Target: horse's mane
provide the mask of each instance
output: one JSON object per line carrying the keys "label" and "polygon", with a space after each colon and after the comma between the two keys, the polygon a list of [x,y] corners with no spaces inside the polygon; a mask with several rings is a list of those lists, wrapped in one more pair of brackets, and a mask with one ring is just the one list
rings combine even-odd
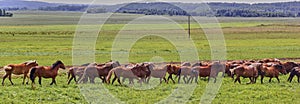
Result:
{"label": "horse's mane", "polygon": [[30,65],[28,64],[36,63],[36,61],[34,60],[28,60],[30,61],[26,61],[21,64],[23,64]]}
{"label": "horse's mane", "polygon": [[63,63],[59,60],[57,61],[53,64],[52,63],[51,70],[52,70],[58,65]]}

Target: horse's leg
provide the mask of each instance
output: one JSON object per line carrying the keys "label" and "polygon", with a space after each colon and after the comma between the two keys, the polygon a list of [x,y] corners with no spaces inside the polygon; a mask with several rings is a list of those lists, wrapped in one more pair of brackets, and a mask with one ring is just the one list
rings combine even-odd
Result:
{"label": "horse's leg", "polygon": [[238,81],[241,85],[241,83],[240,78],[239,76]]}
{"label": "horse's leg", "polygon": [[39,84],[42,85],[41,82],[41,76],[39,76]]}
{"label": "horse's leg", "polygon": [[119,80],[117,80],[120,85],[122,85],[122,84],[119,78],[116,78]]}
{"label": "horse's leg", "polygon": [[299,79],[300,76],[297,75],[298,84],[299,82],[300,84],[300,77]]}
{"label": "horse's leg", "polygon": [[280,81],[277,75],[276,78],[278,81],[279,84],[280,82]]}
{"label": "horse's leg", "polygon": [[180,80],[181,76],[179,74],[178,80],[178,84],[180,84]]}
{"label": "horse's leg", "polygon": [[28,75],[24,73],[23,82],[22,84],[24,85],[25,84],[25,80],[27,76]]}
{"label": "horse's leg", "polygon": [[173,78],[172,79],[172,74],[170,74],[168,78],[168,82],[170,78],[175,85],[175,82]]}
{"label": "horse's leg", "polygon": [[55,84],[56,86],[56,81],[54,76],[52,79],[52,81],[50,85],[51,85]]}
{"label": "horse's leg", "polygon": [[112,81],[112,86],[114,82],[117,78],[116,76],[115,76]]}
{"label": "horse's leg", "polygon": [[27,78],[26,85],[30,84],[29,83],[30,76],[29,78],[28,74],[28,72],[26,75]]}
{"label": "horse's leg", "polygon": [[[74,77],[72,75],[71,77],[68,81],[68,85],[69,85],[71,81]],[[76,79],[74,79],[75,81],[76,83]]]}
{"label": "horse's leg", "polygon": [[261,84],[263,84],[263,80],[264,76],[262,74],[261,76]]}
{"label": "horse's leg", "polygon": [[199,84],[198,83],[198,76],[196,76],[195,79],[195,83]]}
{"label": "horse's leg", "polygon": [[269,82],[271,82],[272,78],[273,77],[270,77]]}
{"label": "horse's leg", "polygon": [[9,80],[11,83],[11,85],[15,85],[14,84],[11,79],[12,74],[9,75]]}
{"label": "horse's leg", "polygon": [[4,85],[4,82],[5,80],[8,76],[8,74],[6,73],[3,78],[2,85]]}
{"label": "horse's leg", "polygon": [[215,76],[214,81],[215,84],[217,80],[217,79]]}
{"label": "horse's leg", "polygon": [[187,84],[186,78],[188,77],[185,75],[184,75],[183,79],[185,84]]}
{"label": "horse's leg", "polygon": [[167,83],[168,83],[165,77],[163,77],[163,78],[166,84]]}
{"label": "horse's leg", "polygon": [[191,84],[192,83],[191,78],[192,80],[192,76],[190,76],[187,81],[188,84],[191,80]]}

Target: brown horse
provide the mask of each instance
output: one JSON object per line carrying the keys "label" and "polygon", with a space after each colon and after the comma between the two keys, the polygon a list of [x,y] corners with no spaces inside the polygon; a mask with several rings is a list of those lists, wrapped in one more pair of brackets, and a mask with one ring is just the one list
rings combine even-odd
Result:
{"label": "brown horse", "polygon": [[88,80],[89,79],[91,84],[96,82],[94,81],[96,77],[98,77],[102,80],[103,84],[105,82],[105,78],[110,70],[121,65],[119,63],[118,61],[114,61],[112,62],[108,62],[104,64],[100,64],[98,65],[95,63],[93,63],[87,66],[84,70],[83,76],[82,77],[79,81],[79,83],[86,83]]}
{"label": "brown horse", "polygon": [[208,81],[211,79],[209,78],[214,78],[214,82],[216,83],[216,79],[218,75],[219,72],[222,72],[224,76],[225,68],[225,63],[224,65],[219,62],[213,62],[213,63],[206,66],[197,66],[193,68],[199,71],[199,77],[208,77]]}
{"label": "brown horse", "polygon": [[232,77],[235,75],[236,75],[236,78],[234,82],[236,83],[238,81],[240,83],[241,83],[240,78],[241,76],[245,78],[249,78],[250,80],[251,81],[247,84],[254,83],[255,83],[255,78],[257,78],[258,74],[258,73],[257,69],[253,66],[252,65],[248,66],[243,65],[239,66],[231,70],[232,74],[231,73]]}
{"label": "brown horse", "polygon": [[180,75],[181,72],[180,69],[181,66],[173,65],[170,66],[173,67],[169,70],[167,70],[167,71],[169,75],[167,81],[168,83],[170,78],[174,84],[175,83],[174,78],[173,80],[172,75],[176,75],[174,76]]}
{"label": "brown horse", "polygon": [[39,83],[41,86],[41,80],[42,76],[44,78],[52,78],[52,81],[50,85],[55,84],[56,86],[56,81],[55,79],[58,74],[59,67],[60,68],[65,69],[65,66],[62,61],[59,60],[57,61],[51,66],[36,66],[32,68],[31,69],[30,74],[30,78],[32,82],[32,87],[35,82],[34,82],[36,75],[39,79]]}
{"label": "brown horse", "polygon": [[283,62],[285,63],[281,63],[284,67],[287,72],[287,73],[291,72],[294,67],[298,67],[299,65],[297,63],[293,62]]}
{"label": "brown horse", "polygon": [[106,78],[106,81],[109,85],[112,74],[114,74],[115,75],[112,82],[112,85],[117,78],[118,83],[121,85],[122,85],[121,80],[120,82],[120,77],[129,78],[130,80],[129,84],[133,84],[133,79],[135,79],[139,80],[140,84],[141,83],[143,82],[141,81],[145,79],[147,75],[149,70],[148,69],[144,64],[144,63],[141,65],[137,64],[136,66],[129,68],[124,67],[120,66],[112,69],[113,70],[110,70]]}
{"label": "brown horse", "polygon": [[288,79],[289,82],[292,82],[294,76],[296,75],[297,76],[297,80],[299,84],[300,82],[300,68],[298,67],[294,67],[290,73],[290,75]]}
{"label": "brown horse", "polygon": [[19,64],[10,64],[6,66],[4,66],[4,69],[6,73],[3,78],[2,85],[4,85],[4,82],[7,77],[9,77],[9,79],[12,85],[13,85],[13,82],[11,80],[11,76],[12,74],[19,75],[23,74],[24,75],[23,80],[23,85],[25,82],[26,77],[28,78],[26,84],[28,84],[29,79],[28,75],[29,71],[29,69],[35,66],[38,66],[38,63],[35,61],[29,61]]}
{"label": "brown horse", "polygon": [[280,81],[278,77],[279,77],[279,73],[281,73],[285,75],[286,74],[287,74],[286,70],[285,69],[282,65],[276,64],[275,64],[270,67],[268,67],[264,66],[262,72],[261,79],[261,83],[263,83],[263,79],[266,75],[266,77],[270,77],[269,81],[270,83],[272,79],[274,76],[277,80],[279,84],[280,82]]}

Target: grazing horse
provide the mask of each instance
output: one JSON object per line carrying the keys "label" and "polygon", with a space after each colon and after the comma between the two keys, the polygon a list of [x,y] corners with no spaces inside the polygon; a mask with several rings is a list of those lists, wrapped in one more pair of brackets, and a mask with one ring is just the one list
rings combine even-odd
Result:
{"label": "grazing horse", "polygon": [[239,66],[231,70],[232,74],[231,73],[232,77],[235,75],[236,75],[236,78],[234,82],[235,84],[238,80],[239,83],[241,83],[240,78],[241,76],[245,78],[249,78],[250,80],[251,81],[247,84],[254,83],[255,83],[255,78],[257,78],[258,74],[258,72],[255,67],[251,65],[249,66],[248,66],[243,65]]}
{"label": "grazing horse", "polygon": [[55,84],[56,86],[56,81],[55,79],[58,74],[59,67],[60,68],[65,69],[65,66],[62,61],[59,60],[57,61],[51,66],[36,66],[32,68],[31,69],[30,74],[30,78],[32,82],[32,87],[35,82],[34,81],[36,77],[36,75],[39,79],[39,83],[41,86],[41,80],[42,76],[44,78],[52,78],[52,81],[50,85]]}
{"label": "grazing horse", "polygon": [[300,68],[298,67],[294,67],[290,73],[290,75],[288,79],[289,83],[290,82],[292,81],[294,76],[296,75],[297,76],[297,80],[299,84],[300,82]]}
{"label": "grazing horse", "polygon": [[148,76],[147,83],[148,83],[151,77],[158,78],[160,79],[160,85],[162,83],[162,79],[167,83],[168,83],[165,77],[168,70],[171,70],[172,66],[170,64],[166,65],[165,66],[161,68],[162,67],[156,68],[153,69],[154,65],[152,64],[151,66],[151,64],[149,65],[153,68],[149,68],[151,72],[149,78]]}
{"label": "grazing horse", "polygon": [[279,77],[279,73],[281,73],[285,75],[286,74],[287,74],[286,70],[285,69],[282,65],[276,64],[275,64],[270,67],[268,67],[264,66],[262,72],[261,79],[261,83],[263,83],[263,80],[264,76],[269,77],[270,77],[269,82],[271,82],[272,78],[275,77],[278,81],[279,84],[280,82],[280,81],[278,77]]}
{"label": "grazing horse", "polygon": [[11,76],[12,74],[19,75],[23,74],[24,75],[23,80],[23,85],[25,82],[26,77],[28,78],[26,84],[28,84],[29,79],[28,75],[29,71],[29,69],[35,66],[38,66],[38,63],[35,61],[28,61],[20,64],[10,64],[6,66],[4,66],[4,69],[6,73],[5,74],[3,78],[2,85],[4,85],[4,82],[7,77],[9,77],[9,79],[12,85],[13,85],[13,82],[11,80]]}
{"label": "grazing horse", "polygon": [[112,85],[117,78],[119,84],[122,85],[121,80],[120,82],[120,77],[129,78],[130,81],[129,84],[134,84],[133,79],[135,79],[139,80],[140,83],[142,83],[143,79],[144,81],[146,77],[149,72],[148,72],[149,70],[145,64],[144,66],[144,63],[141,65],[138,64],[133,67],[129,68],[124,67],[120,66],[112,69],[113,70],[110,70],[106,78],[106,83],[110,84],[110,80],[113,73],[114,75],[114,77],[112,83]]}

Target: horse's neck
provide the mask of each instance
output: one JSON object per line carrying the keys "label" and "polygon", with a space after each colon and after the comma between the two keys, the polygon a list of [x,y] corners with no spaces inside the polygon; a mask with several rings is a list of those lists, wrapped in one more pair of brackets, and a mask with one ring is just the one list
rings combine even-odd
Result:
{"label": "horse's neck", "polygon": [[53,66],[51,66],[51,70],[56,70],[57,72],[60,67],[60,65],[56,65],[55,67]]}

